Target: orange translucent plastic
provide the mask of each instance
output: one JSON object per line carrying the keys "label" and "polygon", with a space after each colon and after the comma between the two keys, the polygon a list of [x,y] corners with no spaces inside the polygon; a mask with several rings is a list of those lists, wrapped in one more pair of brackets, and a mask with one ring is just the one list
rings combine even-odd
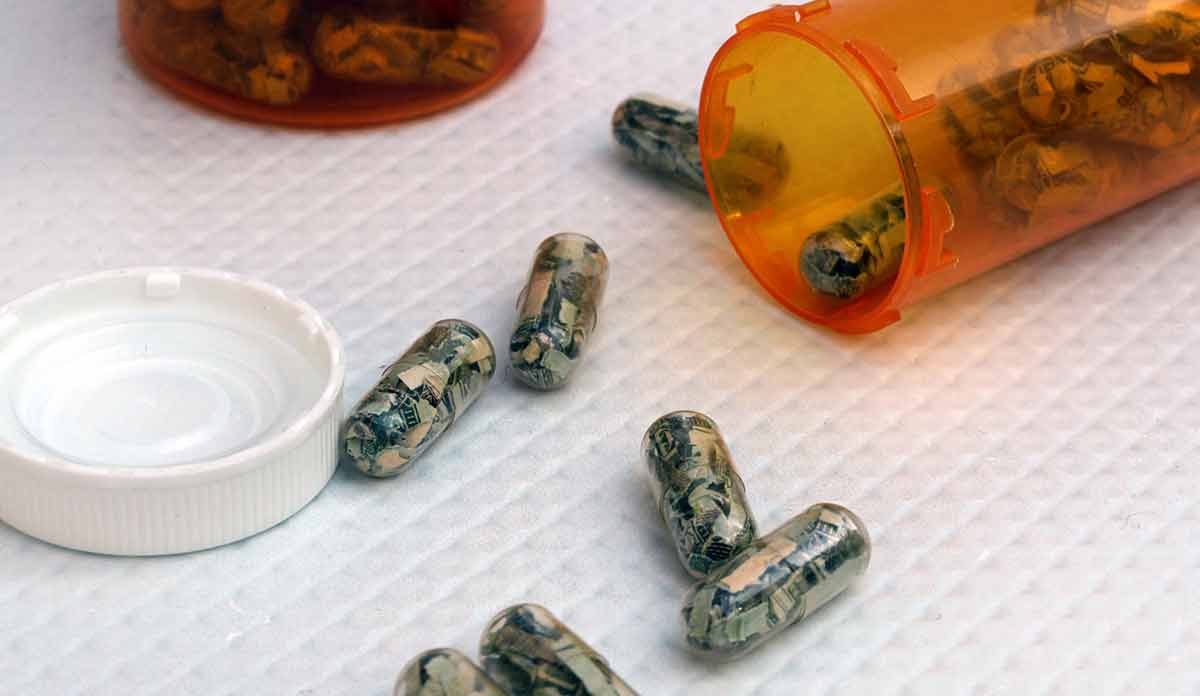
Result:
{"label": "orange translucent plastic", "polygon": [[[714,206],[735,248],[764,288],[800,317],[850,334],[876,331],[897,320],[905,307],[1200,175],[1200,50],[1189,54],[1180,47],[1193,40],[1200,48],[1200,3],[1146,0],[998,0],[931,3],[926,0],[817,0],[805,5],[777,6],[745,19],[712,61],[701,96],[700,147]],[[880,192],[898,186],[903,189],[908,230],[898,273],[865,294],[846,301],[819,294],[806,282],[797,262],[810,233],[843,217]],[[781,143],[789,163],[764,194],[751,199],[729,188],[738,132]],[[1084,156],[1088,157],[1082,180],[1043,181],[1056,160]],[[1107,95],[1115,73],[1121,76],[1119,93]],[[998,123],[1022,123],[1006,134]],[[1055,73],[1056,61],[1071,66]]]}
{"label": "orange translucent plastic", "polygon": [[[469,85],[449,87],[406,86],[346,81],[328,76],[316,69],[310,91],[296,103],[285,105],[266,104],[228,93],[192,78],[155,59],[135,29],[135,5],[148,0],[118,0],[122,39],[134,60],[145,73],[174,93],[208,108],[242,119],[295,127],[342,128],[377,125],[426,116],[461,104],[489,91],[511,74],[523,61],[536,44],[544,26],[545,0],[507,0],[502,17],[490,25],[476,28],[494,33],[499,39],[501,49],[496,69],[485,79]],[[355,7],[356,0],[306,0],[305,9],[296,24],[295,38],[302,43],[314,16],[332,7]],[[423,0],[432,6],[448,8],[451,15],[456,0]]]}

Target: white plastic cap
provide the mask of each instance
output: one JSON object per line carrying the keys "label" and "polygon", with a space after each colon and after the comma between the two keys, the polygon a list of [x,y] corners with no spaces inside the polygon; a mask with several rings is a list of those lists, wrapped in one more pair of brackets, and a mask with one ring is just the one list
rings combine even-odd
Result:
{"label": "white plastic cap", "polygon": [[290,517],[324,489],[335,469],[345,363],[339,338],[315,310],[272,287],[223,272],[163,268],[109,272],[52,285],[0,308],[0,519],[33,536],[61,546],[104,554],[151,555],[182,553],[222,545],[256,534]]}

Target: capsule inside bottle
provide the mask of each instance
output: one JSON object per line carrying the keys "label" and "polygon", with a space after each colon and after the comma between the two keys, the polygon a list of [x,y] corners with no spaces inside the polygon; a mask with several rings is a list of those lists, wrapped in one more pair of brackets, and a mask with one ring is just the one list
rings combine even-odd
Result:
{"label": "capsule inside bottle", "polygon": [[564,694],[575,696],[637,696],[636,692],[617,675],[603,657],[544,607],[531,604],[522,604],[503,610],[489,625],[482,638],[480,652],[483,665],[488,674],[510,694],[517,696],[534,696]]}

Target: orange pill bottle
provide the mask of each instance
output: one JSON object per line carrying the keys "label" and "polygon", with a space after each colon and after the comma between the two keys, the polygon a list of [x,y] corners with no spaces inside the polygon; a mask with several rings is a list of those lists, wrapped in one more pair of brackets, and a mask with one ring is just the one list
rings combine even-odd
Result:
{"label": "orange pill bottle", "polygon": [[[732,243],[759,281],[778,301],[803,318],[845,333],[869,333],[897,321],[906,307],[1200,175],[1200,3],[1146,0],[989,0],[985,2],[931,2],[927,0],[818,0],[802,5],[777,6],[746,18],[716,55],[707,74],[700,105],[700,145],[713,204]],[[878,262],[863,292],[847,298],[817,291],[802,270],[805,244],[817,230],[847,230],[845,221],[879,216],[881,191],[903,195],[892,264]],[[855,248],[875,263],[892,253],[874,239]],[[782,154],[764,167],[764,142]]]}

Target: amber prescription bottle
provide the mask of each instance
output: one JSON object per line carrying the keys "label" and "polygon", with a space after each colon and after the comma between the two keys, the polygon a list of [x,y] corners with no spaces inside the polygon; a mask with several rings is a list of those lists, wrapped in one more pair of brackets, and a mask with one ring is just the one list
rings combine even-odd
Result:
{"label": "amber prescription bottle", "polygon": [[118,0],[122,35],[135,61],[152,77],[179,95],[239,118],[303,127],[346,127],[372,125],[425,115],[456,105],[487,91],[513,71],[533,47],[543,27],[546,0]]}
{"label": "amber prescription bottle", "polygon": [[[1145,0],[999,0],[931,3],[926,0],[819,0],[802,5],[774,7],[746,18],[712,61],[701,96],[700,145],[713,204],[733,245],[763,286],[786,307],[804,318],[846,333],[873,332],[899,319],[902,308],[1200,175],[1200,3]],[[852,258],[824,253],[840,244]]]}

